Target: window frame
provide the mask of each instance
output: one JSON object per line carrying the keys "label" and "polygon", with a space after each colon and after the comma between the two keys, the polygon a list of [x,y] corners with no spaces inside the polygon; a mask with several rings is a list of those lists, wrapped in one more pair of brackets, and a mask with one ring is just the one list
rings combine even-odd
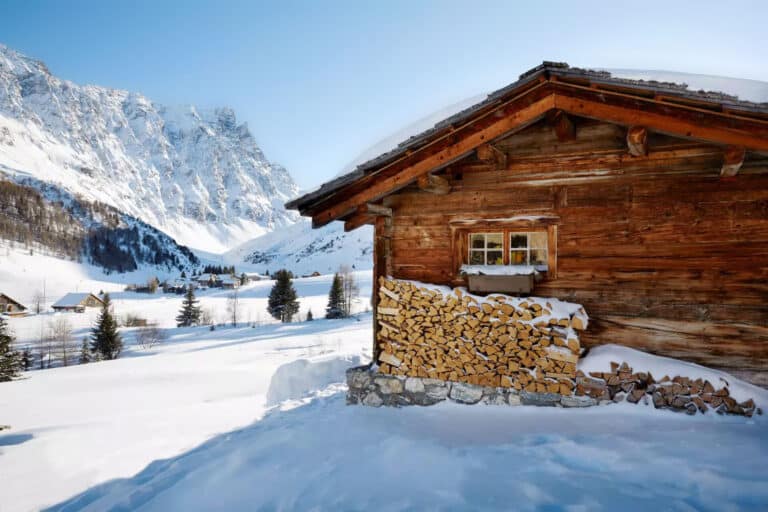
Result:
{"label": "window frame", "polygon": [[[467,257],[467,263],[470,264],[473,252],[482,252],[484,256],[483,260],[484,260],[483,266],[489,266],[488,259],[488,252],[499,252],[502,256],[502,261],[501,265],[505,264],[506,259],[504,254],[506,245],[506,233],[502,230],[498,231],[473,231],[467,233],[467,244],[468,248]],[[498,248],[488,248],[488,235],[501,235],[501,246]],[[484,235],[484,248],[476,248],[472,246],[472,237],[476,235]],[[498,264],[490,264],[490,266],[494,266]]]}
{"label": "window frame", "polygon": [[480,233],[497,233],[502,232],[504,236],[503,259],[503,265],[509,265],[511,253],[511,234],[525,232],[547,232],[547,271],[541,271],[541,279],[545,281],[556,279],[558,275],[557,262],[557,236],[559,217],[555,216],[543,216],[539,219],[534,220],[500,219],[454,219],[448,222],[451,233],[451,259],[453,264],[454,274],[453,285],[466,285],[466,280],[461,274],[460,269],[463,264],[468,264],[470,252],[470,235]]}

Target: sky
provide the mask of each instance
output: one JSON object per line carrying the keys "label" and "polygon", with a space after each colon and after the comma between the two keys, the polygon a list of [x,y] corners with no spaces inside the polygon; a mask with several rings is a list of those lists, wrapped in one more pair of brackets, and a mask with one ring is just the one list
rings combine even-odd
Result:
{"label": "sky", "polygon": [[578,1],[548,2],[421,0],[293,1],[163,1],[3,0],[0,4],[0,42],[46,63],[54,75],[82,84],[94,84],[140,92],[159,104],[192,104],[202,107],[231,106],[241,122],[246,122],[268,158],[285,166],[304,190],[331,179],[368,148],[416,120],[466,98],[491,91],[515,81],[520,74],[545,60],[564,61],[578,67],[670,70],[768,81],[768,29],[768,2],[719,1],[609,2]]}

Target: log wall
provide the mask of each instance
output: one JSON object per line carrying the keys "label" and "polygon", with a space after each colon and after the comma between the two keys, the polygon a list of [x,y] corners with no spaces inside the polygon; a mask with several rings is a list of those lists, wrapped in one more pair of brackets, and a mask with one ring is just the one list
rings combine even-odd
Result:
{"label": "log wall", "polygon": [[768,386],[768,165],[758,160],[748,160],[735,178],[721,179],[722,148],[672,140],[652,134],[648,157],[634,158],[627,155],[622,128],[594,123],[580,128],[577,140],[560,143],[545,125],[495,145],[506,153],[492,162],[473,156],[447,169],[446,176],[452,181],[449,195],[434,195],[412,186],[386,198],[383,203],[394,211],[385,235],[389,245],[384,265],[392,277],[448,285],[462,284],[457,269],[464,249],[456,240],[456,223],[482,219],[546,216],[557,226],[557,276],[537,284],[534,294],[583,304],[593,323],[580,339],[584,346],[617,343],[730,371],[761,385]]}

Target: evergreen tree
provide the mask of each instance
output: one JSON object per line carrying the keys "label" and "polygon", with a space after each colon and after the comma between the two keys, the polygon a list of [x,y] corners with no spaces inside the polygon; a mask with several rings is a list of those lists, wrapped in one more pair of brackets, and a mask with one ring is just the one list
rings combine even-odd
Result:
{"label": "evergreen tree", "polygon": [[197,305],[199,301],[195,297],[193,288],[191,285],[187,287],[185,297],[182,303],[182,307],[176,319],[177,323],[177,327],[187,327],[199,324],[201,312],[200,307]]}
{"label": "evergreen tree", "polygon": [[278,319],[282,322],[290,322],[299,309],[299,304],[297,300],[297,295],[292,282],[292,274],[288,271],[283,269],[275,273],[276,281],[271,290],[268,301],[268,311],[274,318]]}
{"label": "evergreen tree", "polygon": [[31,350],[29,347],[25,347],[21,355],[22,359],[22,366],[24,371],[28,371],[32,366],[34,362],[33,359],[33,355]]}
{"label": "evergreen tree", "polygon": [[91,357],[89,348],[88,343],[88,338],[84,337],[82,341],[80,354],[79,359],[79,364],[85,364],[91,362]]}
{"label": "evergreen tree", "polygon": [[249,281],[249,279],[246,273],[244,272],[243,272],[240,277],[241,284],[244,285],[248,283]]}
{"label": "evergreen tree", "polygon": [[328,304],[326,308],[326,318],[333,319],[342,318],[344,315],[344,293],[342,280],[339,273],[335,273],[330,291],[329,290]]}
{"label": "evergreen tree", "polygon": [[91,351],[99,355],[104,359],[110,360],[118,357],[122,349],[123,345],[121,337],[117,329],[117,323],[112,314],[109,294],[104,294],[103,299],[103,307],[96,324],[92,330],[91,338],[92,342]]}
{"label": "evergreen tree", "polygon": [[186,275],[185,271],[182,270],[180,277],[182,279],[186,279]]}
{"label": "evergreen tree", "polygon": [[20,353],[12,349],[12,343],[14,339],[8,327],[6,320],[0,316],[0,382],[5,382],[10,381],[18,377],[22,368],[22,358]]}
{"label": "evergreen tree", "polygon": [[306,320],[309,321],[313,321],[313,315],[311,309],[309,309],[307,315]]}

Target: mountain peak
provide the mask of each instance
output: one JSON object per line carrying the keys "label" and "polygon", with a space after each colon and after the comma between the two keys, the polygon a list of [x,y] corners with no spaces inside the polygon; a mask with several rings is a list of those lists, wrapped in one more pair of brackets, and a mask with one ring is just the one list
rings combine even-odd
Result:
{"label": "mountain peak", "polygon": [[90,85],[82,86],[54,77],[44,64],[0,44],[0,176],[13,179],[31,176],[42,181],[55,183],[72,193],[107,203],[168,233],[184,244],[213,252],[219,252],[279,227],[293,223],[297,215],[284,209],[283,202],[297,195],[298,187],[284,167],[269,162],[244,122],[239,124],[234,110],[228,106],[204,109],[192,105],[166,106],[153,102],[142,94]]}

